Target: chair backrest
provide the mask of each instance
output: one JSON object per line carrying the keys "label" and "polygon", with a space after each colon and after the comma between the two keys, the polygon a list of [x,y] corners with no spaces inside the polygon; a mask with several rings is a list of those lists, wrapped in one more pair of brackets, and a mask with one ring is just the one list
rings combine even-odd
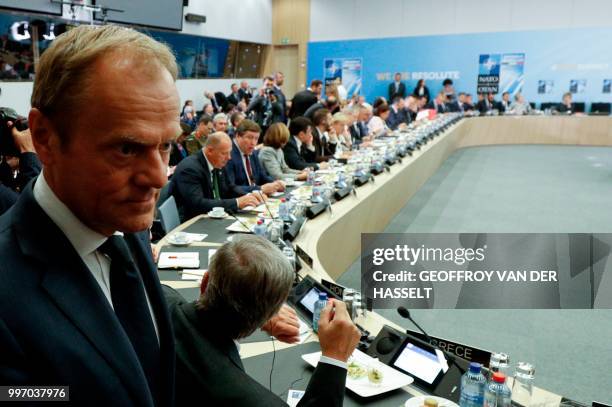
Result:
{"label": "chair backrest", "polygon": [[175,200],[173,196],[169,196],[159,207],[159,216],[161,224],[163,229],[166,234],[175,228],[180,225],[180,221],[177,206]]}
{"label": "chair backrest", "polygon": [[545,110],[549,108],[553,108],[557,106],[558,104],[559,103],[551,102],[545,102],[541,103],[540,109],[542,110]]}
{"label": "chair backrest", "polygon": [[585,103],[583,102],[576,102],[572,103],[572,108],[574,112],[584,113],[585,111]]}
{"label": "chair backrest", "polygon": [[610,114],[611,110],[611,105],[610,103],[602,102],[595,102],[591,104],[591,113]]}
{"label": "chair backrest", "polygon": [[161,188],[160,193],[158,199],[156,203],[156,207],[159,209],[159,208],[168,198],[172,193],[171,189],[172,185],[171,186],[172,181],[170,180]]}

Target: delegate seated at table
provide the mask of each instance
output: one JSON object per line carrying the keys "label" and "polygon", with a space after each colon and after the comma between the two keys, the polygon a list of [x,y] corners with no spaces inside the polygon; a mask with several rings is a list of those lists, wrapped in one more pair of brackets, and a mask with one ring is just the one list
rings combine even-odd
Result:
{"label": "delegate seated at table", "polygon": [[[224,245],[216,252],[202,281],[200,298],[195,302],[187,302],[174,290],[164,286],[165,295],[170,311],[176,343],[176,404],[180,406],[191,404],[195,400],[201,400],[208,405],[231,406],[286,406],[281,399],[249,376],[244,370],[236,340],[250,335],[278,312],[288,297],[294,277],[294,271],[280,250],[270,242],[258,236],[244,235]],[[359,331],[351,321],[343,301],[330,300],[322,312],[318,332],[322,355],[299,406],[341,406],[345,390],[347,361],[359,341]]]}
{"label": "delegate seated at table", "polygon": [[175,198],[181,218],[184,221],[200,214],[207,213],[214,207],[224,207],[226,211],[233,213],[247,206],[258,206],[265,197],[259,194],[243,194],[241,190],[229,180],[224,168],[231,157],[232,142],[227,134],[220,132],[212,133],[207,139],[205,146],[201,151],[184,159],[176,168],[172,182],[171,193]]}

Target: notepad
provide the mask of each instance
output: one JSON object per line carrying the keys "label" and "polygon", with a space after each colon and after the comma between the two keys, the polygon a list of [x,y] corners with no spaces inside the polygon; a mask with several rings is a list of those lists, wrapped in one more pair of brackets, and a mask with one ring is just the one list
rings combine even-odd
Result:
{"label": "notepad", "polygon": [[[181,271],[181,276],[182,280],[198,281],[199,282],[207,271],[207,269],[189,269]],[[208,254],[208,264],[210,264],[213,256],[216,253],[217,249],[209,249]]]}
{"label": "notepad", "polygon": [[192,268],[196,269],[200,267],[199,252],[164,252],[160,254],[158,265],[158,269],[175,268]]}

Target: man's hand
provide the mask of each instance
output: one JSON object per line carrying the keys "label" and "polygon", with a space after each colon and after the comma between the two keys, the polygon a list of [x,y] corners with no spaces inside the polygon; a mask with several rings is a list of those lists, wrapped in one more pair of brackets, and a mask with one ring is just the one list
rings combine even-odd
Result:
{"label": "man's hand", "polygon": [[310,171],[311,170],[307,169],[297,174],[296,180],[300,181],[304,181],[307,180],[308,176],[308,175]]}
{"label": "man's hand", "polygon": [[237,204],[240,209],[242,209],[248,206],[253,206],[255,207],[259,205],[259,202],[257,198],[251,194],[248,194],[237,198]]}
{"label": "man's hand", "polygon": [[268,321],[266,323],[261,329],[270,335],[275,337],[280,341],[287,343],[295,343],[299,341],[299,322],[295,311],[290,307],[284,304],[279,311],[279,312]]}
{"label": "man's hand", "polygon": [[19,132],[17,128],[13,126],[13,122],[7,122],[8,127],[12,127],[12,134],[15,146],[19,149],[20,153],[24,153],[31,152],[35,153],[36,152],[33,144],[31,134],[29,129]]}
{"label": "man's hand", "polygon": [[319,169],[328,169],[329,167],[329,163],[325,162],[321,162],[320,164],[319,162]]}
{"label": "man's hand", "polygon": [[[318,334],[323,356],[346,362],[354,351],[360,339],[360,333],[349,317],[345,303],[335,299],[330,299],[326,306],[321,312],[320,319],[318,325]],[[331,309],[335,306],[335,310]]]}
{"label": "man's hand", "polygon": [[267,195],[260,190],[253,190],[249,195],[253,196],[257,201],[257,205],[261,204],[267,201],[268,198]]}
{"label": "man's hand", "polygon": [[262,192],[267,195],[271,195],[279,190],[279,184],[276,182],[270,182],[272,183],[267,183],[261,186],[261,192]]}

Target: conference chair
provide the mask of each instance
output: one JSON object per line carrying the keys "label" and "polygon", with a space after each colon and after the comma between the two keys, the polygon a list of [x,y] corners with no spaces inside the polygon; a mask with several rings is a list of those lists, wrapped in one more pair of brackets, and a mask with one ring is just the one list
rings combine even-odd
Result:
{"label": "conference chair", "polygon": [[159,214],[159,219],[163,230],[165,234],[169,233],[171,231],[175,228],[180,225],[180,222],[178,210],[174,197],[170,196],[160,205],[158,210]]}
{"label": "conference chair", "polygon": [[541,102],[540,110],[545,111],[543,110],[555,108],[559,103],[553,102],[543,102],[542,104]]}
{"label": "conference chair", "polygon": [[596,102],[591,104],[590,114],[593,115],[610,115],[611,111],[611,103],[601,102]]}
{"label": "conference chair", "polygon": [[585,103],[583,102],[575,102],[573,103],[572,104],[572,108],[573,112],[580,113],[584,113],[585,111]]}

